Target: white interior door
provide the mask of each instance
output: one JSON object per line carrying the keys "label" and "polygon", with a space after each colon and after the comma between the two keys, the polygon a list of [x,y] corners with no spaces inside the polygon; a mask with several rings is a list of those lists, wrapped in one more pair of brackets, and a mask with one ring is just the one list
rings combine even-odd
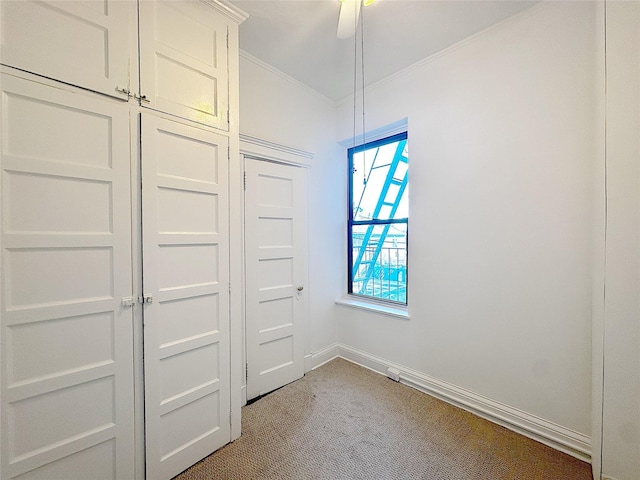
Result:
{"label": "white interior door", "polygon": [[227,40],[228,28],[222,17],[207,3],[200,1],[155,1],[141,0],[140,5],[140,89],[146,100],[141,105],[225,130],[228,130],[228,85]]}
{"label": "white interior door", "polygon": [[224,136],[143,113],[142,118],[142,208],[143,230],[143,279],[144,295],[149,300],[144,305],[145,417],[147,478],[155,480],[169,479],[230,441],[229,285],[228,190],[228,139]]}
{"label": "white interior door", "polygon": [[247,399],[264,394],[302,377],[304,373],[304,327],[307,315],[307,304],[306,300],[308,235],[307,230],[307,172],[304,168],[245,158],[245,238],[246,272],[246,330],[247,352]]}
{"label": "white interior door", "polygon": [[21,0],[17,1],[0,1],[2,25],[0,61],[4,64],[71,84],[121,98],[128,99],[127,95],[116,89],[129,89],[129,55],[130,39],[129,20],[133,16],[132,3],[119,0],[43,0],[39,1]]}
{"label": "white interior door", "polygon": [[6,75],[2,75],[2,230],[1,403],[2,421],[1,478],[6,479],[126,479],[134,476],[132,309],[121,304],[122,298],[132,295],[131,256],[129,119],[128,110],[118,103],[66,91]]}

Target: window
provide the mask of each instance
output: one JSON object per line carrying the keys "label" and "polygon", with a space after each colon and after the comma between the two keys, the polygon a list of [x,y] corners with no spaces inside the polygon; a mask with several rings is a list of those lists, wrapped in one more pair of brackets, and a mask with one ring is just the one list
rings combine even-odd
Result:
{"label": "window", "polygon": [[408,155],[407,136],[406,132],[348,149],[349,168],[348,271],[348,290],[350,294],[403,304],[407,304],[407,253],[408,219]]}

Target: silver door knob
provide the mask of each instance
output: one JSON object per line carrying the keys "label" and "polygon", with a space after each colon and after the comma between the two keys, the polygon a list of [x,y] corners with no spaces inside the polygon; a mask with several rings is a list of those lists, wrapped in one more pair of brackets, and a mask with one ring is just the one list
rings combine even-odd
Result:
{"label": "silver door knob", "polygon": [[303,291],[304,287],[302,286],[298,286],[297,289],[298,293],[299,292]]}

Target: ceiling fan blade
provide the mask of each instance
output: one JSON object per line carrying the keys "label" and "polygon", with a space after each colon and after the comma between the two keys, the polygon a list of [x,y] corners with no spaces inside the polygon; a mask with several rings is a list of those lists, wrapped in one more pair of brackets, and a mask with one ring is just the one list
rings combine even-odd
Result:
{"label": "ceiling fan blade", "polygon": [[342,0],[338,22],[337,33],[337,37],[340,39],[344,39],[352,37],[355,34],[360,11],[361,5],[361,0]]}

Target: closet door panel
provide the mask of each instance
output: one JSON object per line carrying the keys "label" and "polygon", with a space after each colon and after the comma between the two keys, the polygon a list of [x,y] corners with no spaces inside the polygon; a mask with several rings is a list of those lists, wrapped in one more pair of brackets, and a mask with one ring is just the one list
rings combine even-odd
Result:
{"label": "closet door panel", "polygon": [[228,137],[144,114],[142,118],[142,157],[143,279],[144,295],[153,301],[144,303],[145,407],[147,477],[155,479],[169,479],[228,442],[230,438],[229,290],[228,193],[227,189]]}
{"label": "closet door panel", "polygon": [[130,2],[111,0],[94,1],[90,0],[66,1],[62,0],[42,1],[22,0],[0,2],[2,25],[2,44],[0,52],[0,61],[4,64],[67,83],[124,99],[129,97],[116,89],[129,89],[129,20],[135,13]]}
{"label": "closet door panel", "polygon": [[228,130],[228,94],[227,23],[206,3],[198,1],[187,2],[183,1],[141,1],[140,7],[140,91],[145,97],[141,105],[221,129]]}
{"label": "closet door panel", "polygon": [[2,230],[1,284],[2,305],[1,337],[2,479],[75,478],[133,478],[133,393],[132,310],[121,305],[121,300],[132,293],[131,255],[129,123],[127,110],[117,103],[69,92],[3,74],[2,79]]}

